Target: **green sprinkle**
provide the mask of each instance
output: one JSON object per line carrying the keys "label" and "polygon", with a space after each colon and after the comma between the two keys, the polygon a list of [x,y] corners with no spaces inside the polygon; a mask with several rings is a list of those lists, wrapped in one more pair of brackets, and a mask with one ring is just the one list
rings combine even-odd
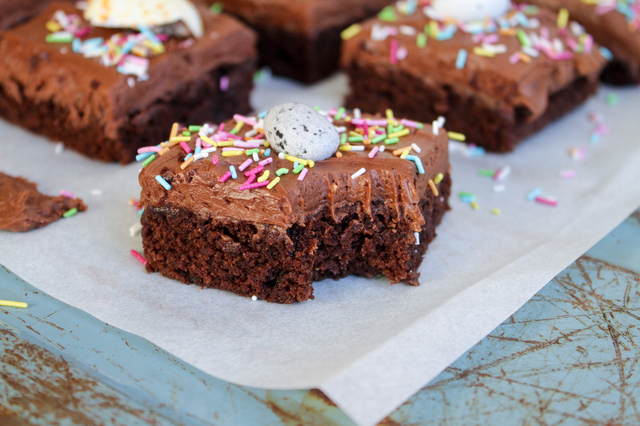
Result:
{"label": "green sprinkle", "polygon": [[279,177],[285,174],[287,174],[289,173],[289,169],[285,168],[281,168],[276,171],[276,175]]}
{"label": "green sprinkle", "polygon": [[387,6],[379,12],[378,17],[381,20],[387,22],[392,22],[398,20],[395,10],[393,6]]}
{"label": "green sprinkle", "polygon": [[314,106],[314,110],[317,112],[319,112],[320,108],[319,106]]}
{"label": "green sprinkle", "polygon": [[373,144],[383,141],[386,137],[386,135],[380,135],[371,140],[372,145]]}
{"label": "green sprinkle", "polygon": [[246,150],[245,153],[247,156],[251,156],[254,153],[259,153],[260,151],[260,149],[258,148],[253,148],[255,149]]}
{"label": "green sprinkle", "polygon": [[346,143],[347,139],[347,135],[346,133],[342,133],[341,135],[340,144],[343,145]]}
{"label": "green sprinkle", "polygon": [[187,137],[191,136],[191,132],[189,131],[184,131],[183,130],[182,135]]}
{"label": "green sprinkle", "polygon": [[434,183],[437,184],[438,184],[442,181],[444,177],[442,173],[439,173],[434,179]]}
{"label": "green sprinkle", "polygon": [[361,142],[365,139],[364,138],[363,136],[351,136],[353,137],[349,137],[348,140],[350,142]]}
{"label": "green sprinkle", "polygon": [[149,157],[142,163],[142,167],[144,168],[145,167],[154,160],[155,160],[156,156],[155,154],[154,154]]}
{"label": "green sprinkle", "polygon": [[416,42],[417,46],[417,47],[422,48],[426,47],[427,42],[427,38],[425,34],[423,33],[418,33]]}
{"label": "green sprinkle", "polygon": [[45,38],[46,42],[51,43],[71,43],[73,39],[74,35],[68,32],[56,32],[58,33],[54,33],[48,34]]}
{"label": "green sprinkle", "polygon": [[297,167],[292,171],[296,174],[298,174],[304,169],[305,165],[304,164],[299,164],[301,165],[297,165],[299,166]]}
{"label": "green sprinkle", "polygon": [[219,14],[223,12],[224,6],[221,2],[217,2],[210,6],[210,11],[216,14]]}
{"label": "green sprinkle", "polygon": [[481,169],[477,172],[480,176],[493,177],[495,176],[495,171],[487,169]]}
{"label": "green sprinkle", "polygon": [[189,131],[192,132],[199,132],[201,130],[202,126],[192,125],[191,124],[188,128]]}
{"label": "green sprinkle", "polygon": [[399,138],[395,137],[397,138],[390,138],[385,140],[385,144],[387,145],[396,144],[399,142]]}
{"label": "green sprinkle", "polygon": [[517,36],[519,40],[524,47],[531,47],[532,45],[530,40],[527,34],[521,28],[517,28]]}
{"label": "green sprinkle", "polygon": [[75,215],[78,211],[78,209],[74,207],[74,208],[71,209],[65,212],[63,215],[64,218],[69,218]]}
{"label": "green sprinkle", "polygon": [[421,123],[417,123],[416,122],[417,126],[416,125],[417,129],[423,129],[423,124]]}
{"label": "green sprinkle", "polygon": [[613,93],[611,93],[607,95],[606,100],[606,104],[610,106],[616,105],[618,101],[618,98],[617,94]]}
{"label": "green sprinkle", "polygon": [[345,112],[345,108],[341,107],[340,107],[337,112],[336,117],[335,115],[335,120],[340,120],[343,116]]}

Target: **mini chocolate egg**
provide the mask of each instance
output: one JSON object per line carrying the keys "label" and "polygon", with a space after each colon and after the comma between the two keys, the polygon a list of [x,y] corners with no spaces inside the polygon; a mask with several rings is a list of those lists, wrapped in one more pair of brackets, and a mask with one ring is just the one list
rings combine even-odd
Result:
{"label": "mini chocolate egg", "polygon": [[264,118],[264,128],[267,141],[278,153],[285,153],[303,159],[317,161],[328,159],[338,150],[340,143],[340,136],[334,125],[313,109],[305,105],[297,103],[288,103],[271,108]]}
{"label": "mini chocolate egg", "polygon": [[494,19],[505,14],[510,8],[511,3],[510,0],[435,0],[432,4],[432,8],[443,18],[449,17],[465,22],[484,20],[487,17]]}

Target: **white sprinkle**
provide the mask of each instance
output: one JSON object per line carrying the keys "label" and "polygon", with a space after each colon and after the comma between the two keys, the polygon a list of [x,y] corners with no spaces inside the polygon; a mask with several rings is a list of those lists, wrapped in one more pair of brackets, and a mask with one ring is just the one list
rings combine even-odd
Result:
{"label": "white sprinkle", "polygon": [[140,233],[142,229],[142,224],[141,226],[140,222],[136,222],[129,228],[129,232],[131,237],[134,237]]}
{"label": "white sprinkle", "polygon": [[443,128],[445,124],[446,120],[443,116],[439,116],[437,120],[437,121],[439,128]]}
{"label": "white sprinkle", "polygon": [[201,153],[209,153],[214,152],[218,149],[215,147],[209,147],[211,148],[202,149]]}
{"label": "white sprinkle", "polygon": [[399,32],[402,34],[409,36],[413,36],[417,33],[415,28],[407,25],[401,25],[399,28]]}
{"label": "white sprinkle", "polygon": [[149,79],[149,75],[146,73],[145,73],[138,76],[138,81],[142,82],[143,81],[147,81]]}
{"label": "white sprinkle", "polygon": [[258,300],[257,295],[256,297],[255,295],[251,297],[252,302],[253,301],[257,301]]}
{"label": "white sprinkle", "polygon": [[529,21],[529,25],[528,27],[532,29],[536,29],[540,27],[541,23],[538,18],[530,18]]}
{"label": "white sprinkle", "polygon": [[496,176],[493,178],[496,180],[501,181],[505,179],[511,172],[511,168],[508,165],[498,170]]}
{"label": "white sprinkle", "polygon": [[261,161],[259,159],[258,153],[254,152],[252,156],[254,161],[257,162]]}
{"label": "white sprinkle", "polygon": [[54,149],[55,154],[61,154],[64,150],[64,144],[61,142],[57,142]]}
{"label": "white sprinkle", "polygon": [[419,245],[420,243],[420,236],[419,232],[414,232],[415,240],[416,240],[415,245]]}
{"label": "white sprinkle", "polygon": [[385,145],[381,145],[379,148],[379,152],[384,152],[385,150]]}
{"label": "white sprinkle", "polygon": [[366,172],[366,170],[365,168],[361,168],[360,170],[351,175],[352,180],[353,179],[357,179],[356,178],[362,175]]}
{"label": "white sprinkle", "polygon": [[498,193],[500,192],[504,192],[506,189],[505,185],[501,184],[500,184],[493,186],[493,191]]}
{"label": "white sprinkle", "polygon": [[258,131],[254,129],[255,130],[252,130],[246,133],[245,136],[246,137],[250,138],[257,135]]}
{"label": "white sprinkle", "polygon": [[278,158],[282,159],[283,161],[285,158],[285,154],[281,152],[281,153],[278,154]]}
{"label": "white sprinkle", "polygon": [[365,149],[364,145],[355,145],[357,146],[352,146],[351,152],[352,151],[357,152],[361,152],[365,150]]}
{"label": "white sprinkle", "polygon": [[360,119],[361,117],[361,110],[359,108],[355,108],[353,111],[354,117],[356,119]]}
{"label": "white sprinkle", "polygon": [[201,153],[195,154],[193,157],[195,162],[196,161],[205,158],[209,156],[209,153],[204,151],[199,152]]}
{"label": "white sprinkle", "polygon": [[482,47],[486,50],[495,54],[499,54],[506,53],[507,49],[506,45],[502,44],[483,44]]}
{"label": "white sprinkle", "polygon": [[95,196],[99,196],[102,195],[102,190],[98,189],[92,189],[91,191],[91,195]]}
{"label": "white sprinkle", "polygon": [[439,126],[437,121],[433,121],[432,126],[432,130],[434,135],[437,136],[439,135]]}
{"label": "white sprinkle", "polygon": [[132,88],[135,86],[135,79],[132,77],[128,77],[127,79],[127,83],[131,89]]}
{"label": "white sprinkle", "polygon": [[421,151],[421,150],[417,144],[413,143],[412,144],[411,146],[412,148],[415,152],[420,153]]}
{"label": "white sprinkle", "polygon": [[318,110],[318,113],[323,116],[327,116],[328,114],[328,112],[324,110]]}
{"label": "white sprinkle", "polygon": [[538,57],[539,55],[539,50],[536,49],[532,47],[524,46],[521,49],[523,53],[524,53],[529,56],[534,57]]}
{"label": "white sprinkle", "polygon": [[344,126],[340,126],[342,127],[336,127],[336,131],[339,133],[343,133],[347,131],[347,128]]}

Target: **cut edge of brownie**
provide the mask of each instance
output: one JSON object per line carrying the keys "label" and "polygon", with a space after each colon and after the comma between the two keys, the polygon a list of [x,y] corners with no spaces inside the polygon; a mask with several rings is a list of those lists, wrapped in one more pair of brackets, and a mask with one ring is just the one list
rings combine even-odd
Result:
{"label": "cut edge of brownie", "polygon": [[370,216],[359,202],[348,206],[336,222],[327,208],[305,219],[306,225],[295,224],[288,228],[233,219],[220,219],[207,215],[197,214],[175,206],[147,206],[142,216],[144,253],[147,260],[147,272],[158,271],[163,275],[183,282],[230,291],[245,296],[255,296],[266,301],[286,304],[313,299],[313,282],[329,278],[338,279],[351,274],[372,278],[377,275],[386,276],[392,283],[403,282],[418,286],[418,269],[428,245],[436,236],[435,228],[449,208],[448,201],[451,189],[451,180],[448,172],[440,185],[440,193],[436,196],[429,188],[421,195],[419,206],[425,221],[417,245],[411,221],[393,207],[382,203],[373,203]]}
{"label": "cut edge of brownie", "polygon": [[[365,112],[375,112],[390,109],[400,116],[406,116],[422,122],[430,122],[444,115],[447,120],[447,128],[466,135],[468,141],[493,152],[511,152],[518,143],[579,106],[598,90],[598,73],[580,77],[567,86],[549,95],[547,108],[543,114],[534,120],[530,120],[530,112],[526,107],[498,108],[488,104],[478,95],[455,90],[454,86],[446,85],[431,86],[425,79],[420,79],[403,72],[398,68],[385,68],[385,79],[378,74],[379,67],[351,62],[344,69],[350,80],[350,92],[345,101],[345,107],[350,108],[357,106]],[[444,89],[446,96],[440,96]]]}

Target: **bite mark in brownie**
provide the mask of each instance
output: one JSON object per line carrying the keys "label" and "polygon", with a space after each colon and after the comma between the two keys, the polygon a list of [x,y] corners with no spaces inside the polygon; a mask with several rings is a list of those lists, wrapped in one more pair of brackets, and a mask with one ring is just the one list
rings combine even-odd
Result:
{"label": "bite mark in brownie", "polygon": [[[257,58],[254,33],[231,17],[201,10],[206,34],[200,39],[176,39],[172,37],[163,43],[165,52],[149,58],[148,78],[140,79],[119,73],[116,68],[102,65],[99,58],[90,58],[74,52],[70,43],[48,43],[44,40],[49,32],[45,26],[57,9],[69,14],[82,13],[69,4],[54,3],[34,19],[9,31],[0,32],[0,116],[54,140],[61,140],[68,146],[92,158],[125,163],[135,160],[137,148],[153,143],[164,136],[158,129],[169,121],[200,121],[205,118],[220,120],[228,118],[236,111],[250,111],[249,99]],[[107,39],[121,30],[92,27],[90,33],[80,38],[84,40],[100,37]],[[228,79],[228,88],[221,85],[222,77]]]}
{"label": "bite mark in brownie", "polygon": [[[460,28],[448,22],[431,19],[421,8],[407,16],[397,11],[397,19],[391,22],[373,19],[363,24],[363,30],[343,45],[342,64],[350,79],[351,92],[346,101],[346,107],[359,106],[369,112],[391,108],[399,114],[428,122],[444,115],[449,129],[466,135],[468,141],[492,151],[504,152],[513,150],[517,143],[582,103],[598,89],[598,76],[606,61],[598,49],[586,35],[575,45],[566,40],[572,37],[569,31],[557,28],[557,15],[549,11],[522,7],[511,12],[495,22]],[[465,53],[465,60],[458,59]],[[558,51],[558,43],[564,47]]]}
{"label": "bite mark in brownie", "polygon": [[[269,302],[290,303],[313,299],[313,282],[329,278],[337,279],[352,274],[368,277],[384,275],[393,283],[401,281],[418,286],[418,269],[425,253],[446,210],[451,189],[446,132],[434,135],[429,125],[421,129],[413,128],[395,144],[369,158],[375,144],[370,142],[362,152],[347,149],[362,144],[347,141],[335,155],[327,160],[296,165],[293,159],[281,158],[261,147],[258,160],[245,169],[240,167],[253,155],[222,156],[220,145],[206,157],[193,161],[183,147],[175,145],[144,168],[139,177],[142,190],[140,202],[144,206],[142,236],[147,269],[184,282],[231,291],[244,296],[256,296]],[[242,190],[257,167],[256,181],[271,185]],[[337,127],[346,127],[344,134],[357,128],[344,117],[333,121]],[[197,152],[197,135],[191,135],[187,143],[192,155]],[[400,158],[403,149],[408,149],[416,157]],[[225,130],[235,129],[237,121],[225,123]],[[245,127],[236,135],[243,139],[250,130]],[[231,165],[236,170],[237,179],[229,178]],[[222,139],[235,140],[221,131]],[[422,165],[425,174],[420,173],[416,161]],[[170,190],[159,184],[162,179]],[[203,137],[199,146],[207,146]],[[411,147],[415,143],[420,153]],[[221,137],[210,136],[217,142]]]}

